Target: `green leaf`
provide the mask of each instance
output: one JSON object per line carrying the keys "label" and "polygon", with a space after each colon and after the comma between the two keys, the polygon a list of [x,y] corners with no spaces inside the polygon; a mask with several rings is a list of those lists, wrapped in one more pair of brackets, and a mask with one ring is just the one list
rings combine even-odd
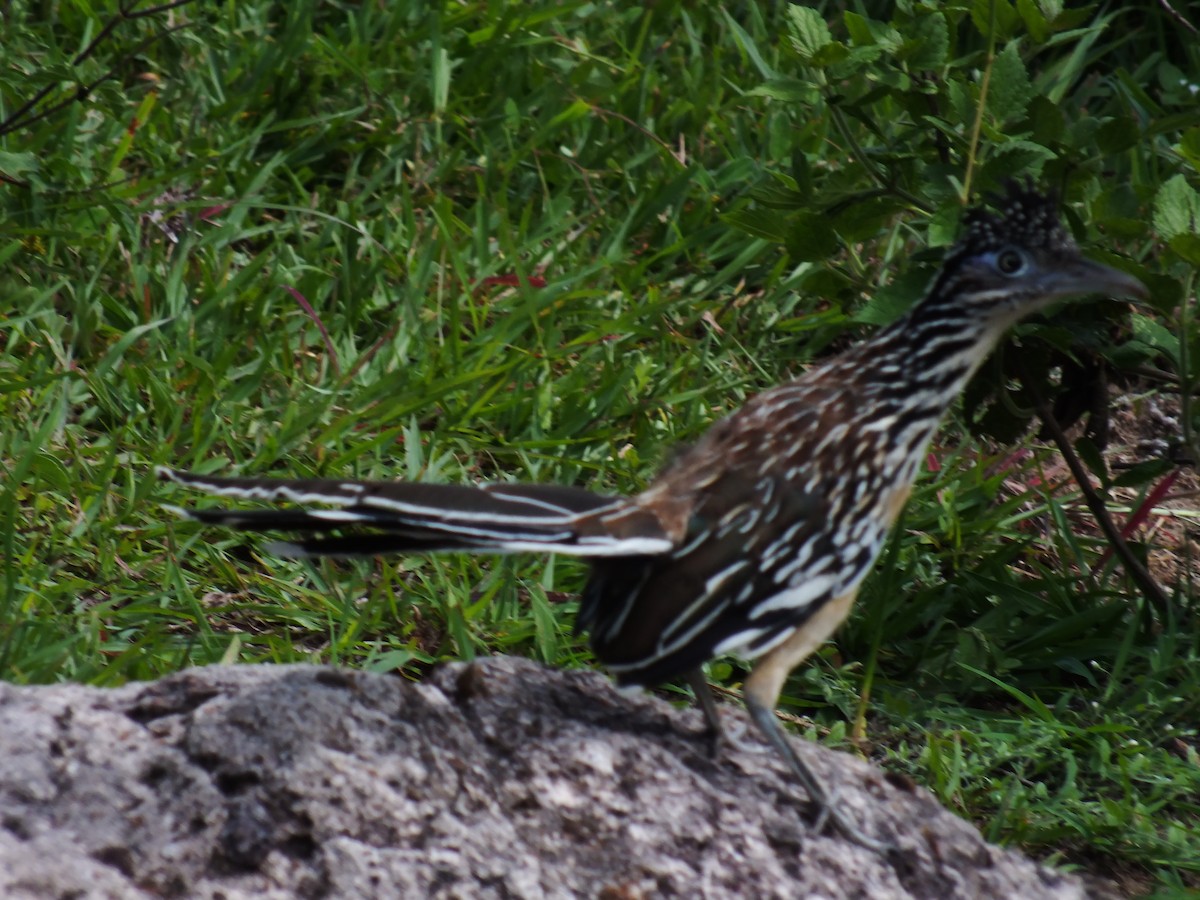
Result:
{"label": "green leaf", "polygon": [[889,324],[897,319],[906,312],[920,299],[927,287],[930,279],[930,273],[926,270],[916,269],[907,272],[887,285],[871,292],[866,304],[853,314],[854,321],[877,326]]}
{"label": "green leaf", "polygon": [[1033,89],[1025,66],[1020,57],[1017,42],[1011,43],[995,58],[989,86],[988,110],[998,121],[1005,121],[1019,117],[1023,114],[1033,95]]}
{"label": "green leaf", "polygon": [[1037,176],[1046,162],[1058,156],[1054,151],[1033,142],[1024,140],[1012,140],[993,147],[993,154],[984,167],[983,174],[990,179],[999,181],[1007,177],[1020,177],[1026,174]]}
{"label": "green leaf", "polygon": [[1033,98],[1027,109],[1027,119],[1032,128],[1032,133],[1027,136],[1036,143],[1046,147],[1061,141],[1064,131],[1064,115],[1062,110],[1059,106],[1043,96],[1038,96]]}
{"label": "green leaf", "polygon": [[1184,132],[1177,147],[1179,152],[1189,163],[1195,172],[1200,173],[1200,127],[1191,127]]}
{"label": "green leaf", "polygon": [[170,316],[137,326],[130,329],[126,332],[114,343],[100,362],[96,364],[90,373],[90,378],[101,379],[114,367],[123,360],[126,351],[146,334],[164,327],[173,321],[175,317]]}
{"label": "green leaf", "polygon": [[1170,240],[1168,245],[1175,253],[1188,262],[1194,265],[1200,265],[1200,235],[1192,234],[1180,234]]}
{"label": "green leaf", "polygon": [[754,96],[762,96],[779,101],[806,104],[812,105],[819,97],[819,91],[815,85],[808,81],[792,78],[775,78],[767,81],[751,89],[748,94]]}
{"label": "green leaf", "polygon": [[520,126],[522,118],[520,110],[515,101],[510,97],[505,99],[504,108],[504,113],[506,125],[510,130],[516,131]]}
{"label": "green leaf", "polygon": [[1101,126],[1096,135],[1097,146],[1104,154],[1113,155],[1123,152],[1138,144],[1141,139],[1141,131],[1133,117],[1121,116],[1112,118]]}
{"label": "green leaf", "polygon": [[843,22],[852,43],[858,46],[869,46],[875,44],[875,39],[870,27],[869,20],[859,14],[847,11],[843,15]]}
{"label": "green leaf", "polygon": [[1177,464],[1169,459],[1152,459],[1134,464],[1113,481],[1113,487],[1133,487],[1143,485],[1155,480],[1174,468]]}
{"label": "green leaf", "polygon": [[147,123],[158,99],[158,92],[152,91],[144,95],[132,124],[124,133],[119,140],[109,163],[110,180],[116,180],[121,164],[133,146],[137,133],[137,123]]}
{"label": "green leaf", "polygon": [[584,118],[591,114],[592,106],[583,100],[576,100],[552,118],[548,124],[547,128],[556,128]]}
{"label": "green leaf", "polygon": [[1006,39],[1014,33],[1021,24],[1021,19],[1013,5],[1005,0],[974,0],[971,7],[971,19],[983,37],[991,36],[993,17],[995,26],[995,36],[999,39]]}
{"label": "green leaf", "polygon": [[763,58],[754,40],[728,12],[722,11],[726,23],[729,27],[737,42],[764,79],[772,79],[777,77],[777,73]]}
{"label": "green leaf", "polygon": [[39,168],[36,154],[27,152],[19,153],[0,151],[0,172],[15,178],[21,178],[27,174],[35,171]]}
{"label": "green leaf", "polygon": [[1106,234],[1133,240],[1141,240],[1148,237],[1150,231],[1149,224],[1141,213],[1140,201],[1136,192],[1130,184],[1122,182],[1112,185],[1101,193],[1092,203],[1090,212],[1094,222],[1102,227]]}
{"label": "green leaf", "polygon": [[949,47],[949,28],[942,12],[934,11],[919,18],[913,23],[912,36],[908,44],[916,46],[908,61],[912,69],[939,69],[945,65]]}
{"label": "green leaf", "polygon": [[757,208],[746,207],[721,214],[720,219],[726,223],[747,233],[775,243],[782,243],[785,239],[785,218],[778,213]]}
{"label": "green leaf", "polygon": [[1173,334],[1157,320],[1134,312],[1130,317],[1130,324],[1135,338],[1140,340],[1169,357],[1174,362],[1178,362],[1180,351],[1180,345],[1179,338]]}
{"label": "green leaf", "polygon": [[451,79],[451,74],[453,67],[448,52],[443,48],[436,48],[433,54],[433,87],[432,92],[435,110],[439,115],[445,112],[448,103]]}
{"label": "green leaf", "polygon": [[928,229],[927,246],[936,247],[946,246],[954,242],[958,231],[961,214],[961,208],[954,204],[943,204],[929,220]]}
{"label": "green leaf", "polygon": [[757,205],[769,208],[792,210],[806,209],[810,204],[811,194],[795,187],[791,180],[777,177],[775,181],[765,183],[752,188],[748,195]]}
{"label": "green leaf", "polygon": [[976,105],[978,101],[978,91],[973,84],[965,80],[955,80],[950,82],[947,89],[953,114],[953,121],[960,122],[970,122],[974,119]]}
{"label": "green leaf", "polygon": [[1060,0],[1037,0],[1037,6],[1046,19],[1051,23],[1057,25],[1059,18],[1064,13],[1064,3]]}
{"label": "green leaf", "polygon": [[1038,44],[1044,43],[1050,35],[1050,26],[1046,16],[1038,3],[1033,0],[1017,0],[1016,8],[1031,38]]}
{"label": "green leaf", "polygon": [[1055,722],[1054,713],[1039,699],[985,672],[975,668],[965,663],[959,662],[959,665],[976,675],[990,682],[1020,702],[1036,716],[1046,722]]}
{"label": "green leaf", "polygon": [[530,608],[535,628],[535,641],[542,660],[548,663],[556,658],[558,650],[558,631],[554,615],[542,586],[531,584],[529,592]]}
{"label": "green leaf", "polygon": [[821,261],[827,259],[836,253],[838,246],[837,236],[829,225],[828,217],[820,213],[806,211],[792,217],[785,239],[785,244],[790,256],[797,261]]}
{"label": "green leaf", "polygon": [[833,42],[832,34],[825,21],[817,11],[808,7],[793,4],[788,7],[788,28],[791,45],[802,61],[811,64],[817,64],[818,56],[822,50]]}
{"label": "green leaf", "polygon": [[846,204],[833,220],[832,225],[843,238],[850,241],[866,239],[881,232],[887,225],[890,217],[903,210],[903,204],[894,197],[865,197]]}
{"label": "green leaf", "polygon": [[879,48],[873,47],[857,48],[852,56],[846,45],[835,40],[824,46],[813,58],[811,64],[819,68],[823,68],[844,62],[848,64],[839,73],[839,77],[845,77],[851,72],[872,61],[879,56]]}
{"label": "green leaf", "polygon": [[1019,139],[1013,139],[996,146],[994,152],[998,155],[1013,153],[1027,154],[1031,160],[1042,161],[1056,158],[1057,154],[1053,150],[1032,141]]}
{"label": "green leaf", "polygon": [[1162,184],[1155,197],[1153,218],[1154,226],[1160,235],[1169,242],[1180,235],[1194,235],[1200,232],[1200,194],[1189,185],[1185,177],[1180,173]]}

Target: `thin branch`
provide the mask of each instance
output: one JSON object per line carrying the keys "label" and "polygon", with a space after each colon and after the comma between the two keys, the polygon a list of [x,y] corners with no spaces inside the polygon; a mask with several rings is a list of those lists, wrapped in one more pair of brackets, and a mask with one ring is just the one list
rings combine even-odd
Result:
{"label": "thin branch", "polygon": [[988,46],[983,73],[980,85],[980,96],[968,144],[967,163],[961,200],[964,205],[970,201],[972,180],[977,160],[977,154],[983,119],[987,102],[992,72],[995,63],[996,31],[996,1],[989,3],[990,19],[988,39]]}
{"label": "thin branch", "polygon": [[1181,26],[1195,35],[1200,33],[1196,27],[1171,6],[1168,0],[1158,0],[1161,7]]}
{"label": "thin branch", "polygon": [[1075,453],[1070,441],[1056,419],[1050,406],[1023,364],[1018,361],[1017,371],[1034,401],[1034,406],[1045,429],[1055,442],[1082,494],[1087,505],[1125,569],[1146,598],[1155,608],[1161,621],[1166,621],[1169,614],[1170,600],[1130,548],[1109,514],[1103,499],[1091,484],[1086,468]]}
{"label": "thin branch", "polygon": [[[167,28],[142,41],[104,74],[88,84],[81,84],[67,97],[31,115],[33,110],[55,90],[56,85],[48,85],[42,88],[0,123],[0,137],[20,127],[26,127],[50,116],[69,105],[86,99],[99,85],[116,76],[119,66],[141,53],[151,44],[165,36],[188,27],[191,23],[185,22]],[[136,0],[132,6],[120,8],[119,12],[109,19],[89,44],[72,59],[71,66],[77,66],[92,56],[103,40],[109,37],[122,21],[140,19],[185,5],[194,0],[176,0],[142,10],[135,10]]]}

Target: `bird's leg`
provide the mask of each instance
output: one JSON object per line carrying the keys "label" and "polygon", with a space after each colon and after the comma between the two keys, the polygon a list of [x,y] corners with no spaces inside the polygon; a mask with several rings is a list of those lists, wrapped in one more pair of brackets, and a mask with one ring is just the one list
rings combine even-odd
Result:
{"label": "bird's leg", "polygon": [[768,742],[780,753],[817,808],[817,814],[813,824],[814,831],[820,833],[829,822],[847,839],[875,852],[884,853],[893,848],[891,844],[880,841],[865,834],[850,818],[834,796],[830,795],[816,775],[795,751],[778,722],[773,708],[762,705],[746,694],[746,707],[752,719]]}
{"label": "bird's leg", "polygon": [[693,669],[687,673],[686,678],[703,713],[706,725],[704,736],[709,742],[710,757],[715,760],[719,757],[723,744],[731,740],[726,734],[721,722],[716,702],[711,689],[701,669]]}
{"label": "bird's leg", "polygon": [[827,638],[848,613],[853,603],[854,593],[848,593],[828,601],[785,641],[761,658],[743,684],[743,695],[747,710],[761,733],[780,754],[817,807],[814,829],[819,832],[830,822],[846,838],[866,848],[882,853],[892,849],[890,845],[866,835],[850,818],[795,750],[776,718],[775,710],[784,681],[792,670]]}

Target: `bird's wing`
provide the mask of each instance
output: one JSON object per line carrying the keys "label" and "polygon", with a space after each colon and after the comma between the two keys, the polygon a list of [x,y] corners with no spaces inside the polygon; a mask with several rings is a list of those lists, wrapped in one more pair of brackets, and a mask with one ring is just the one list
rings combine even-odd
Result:
{"label": "bird's wing", "polygon": [[709,486],[695,502],[685,535],[670,553],[652,557],[595,560],[593,576],[584,595],[576,628],[590,630],[594,651],[622,683],[655,683],[695,668],[713,656],[728,653],[753,658],[771,648],[805,621],[835,590],[838,567],[824,519],[827,511],[823,497],[804,492],[793,479],[774,474],[759,476],[730,471]]}

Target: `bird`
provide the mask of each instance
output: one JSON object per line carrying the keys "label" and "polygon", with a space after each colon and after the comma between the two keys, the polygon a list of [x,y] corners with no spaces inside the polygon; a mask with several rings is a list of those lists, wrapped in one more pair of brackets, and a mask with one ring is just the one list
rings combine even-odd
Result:
{"label": "bird", "polygon": [[566,485],[497,482],[472,485],[409,482],[210,476],[160,467],[159,477],[219,497],[279,504],[269,508],[196,508],[176,511],[202,523],[254,532],[297,531],[297,539],[269,544],[268,551],[291,558],[455,551],[482,553],[560,553],[588,558],[592,567],[575,620],[575,632],[588,634],[594,654],[621,686],[647,686],[684,678],[695,693],[711,736],[722,737],[720,718],[701,666],[716,657],[733,656],[751,663],[741,691],[748,715],[809,796],[817,833],[830,823],[846,838],[881,853],[895,845],[860,828],[795,750],[775,717],[785,678],[842,624],[906,502],[936,428],[965,385],[1012,324],[1062,298],[1094,294],[1146,299],[1146,287],[1132,275],[1085,258],[1059,217],[1057,197],[1027,181],[1008,181],[1005,191],[966,210],[957,237],[924,294],[906,313],[868,339],[812,367],[795,379],[763,391],[714,424],[637,495],[613,497]]}

